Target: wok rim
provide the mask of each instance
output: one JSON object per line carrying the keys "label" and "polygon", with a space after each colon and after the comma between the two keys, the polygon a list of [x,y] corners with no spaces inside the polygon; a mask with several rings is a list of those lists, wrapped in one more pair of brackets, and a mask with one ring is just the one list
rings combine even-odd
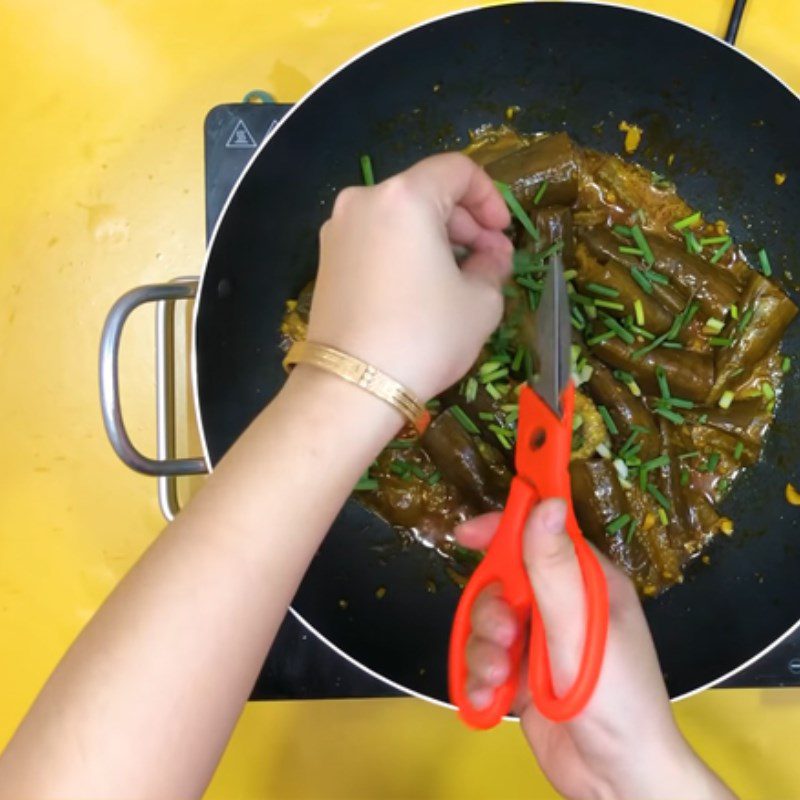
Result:
{"label": "wok rim", "polygon": [[[271,140],[292,115],[322,87],[334,79],[352,64],[392,41],[414,31],[450,18],[498,8],[534,5],[563,6],[558,0],[514,0],[508,2],[487,6],[473,6],[444,13],[418,22],[386,36],[356,53],[338,66],[303,94],[271,129],[257,147],[232,187],[220,211],[206,246],[192,316],[192,341],[190,365],[191,385],[195,419],[203,455],[209,475],[215,470],[207,444],[199,395],[197,344],[198,319],[208,267],[216,240],[233,198],[253,165]],[[570,0],[569,6],[604,7],[658,19],[700,34],[715,44],[729,49],[774,80],[800,103],[800,95],[786,81],[756,59],[725,40],[695,25],[674,18],[666,14],[602,0]],[[324,635],[290,604],[288,610],[300,624],[320,641],[352,665],[384,684],[408,696],[414,697],[444,708],[455,709],[453,704],[410,688],[374,670],[349,654]],[[671,704],[686,699],[719,685],[751,666],[778,646],[800,628],[800,616],[797,621],[762,650],[726,673],[693,689],[670,698]],[[505,716],[504,720],[519,721],[516,717]]]}

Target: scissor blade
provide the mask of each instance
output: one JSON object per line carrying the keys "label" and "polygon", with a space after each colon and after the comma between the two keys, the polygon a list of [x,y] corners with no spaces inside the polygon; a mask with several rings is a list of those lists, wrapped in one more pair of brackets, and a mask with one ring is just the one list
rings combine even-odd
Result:
{"label": "scissor blade", "polygon": [[562,413],[560,398],[570,376],[570,355],[571,329],[569,304],[563,270],[563,261],[559,252],[550,259],[550,268],[546,272],[541,297],[533,325],[533,344],[538,363],[538,377],[532,386],[557,416],[561,417]]}

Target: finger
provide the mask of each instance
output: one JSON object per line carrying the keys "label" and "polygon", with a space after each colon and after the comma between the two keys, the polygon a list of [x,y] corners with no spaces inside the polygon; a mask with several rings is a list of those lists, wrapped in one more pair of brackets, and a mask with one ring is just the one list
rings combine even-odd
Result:
{"label": "finger", "polygon": [[473,636],[468,642],[465,654],[469,677],[473,686],[489,686],[493,688],[503,684],[510,674],[510,661],[507,649],[501,645]]}
{"label": "finger", "polygon": [[479,224],[487,228],[501,230],[510,225],[510,214],[502,197],[485,171],[462,153],[445,153],[426,158],[401,174],[402,179],[412,190],[421,194],[433,202],[439,211],[443,223],[448,221],[456,205],[462,205]]}
{"label": "finger", "polygon": [[468,210],[460,205],[456,205],[447,224],[448,236],[452,244],[464,246],[474,251],[506,251],[513,252],[513,247],[507,237],[502,231],[486,228],[479,224]]}
{"label": "finger", "polygon": [[467,548],[479,550],[486,549],[491,541],[499,525],[501,517],[501,512],[491,512],[463,522],[455,528],[454,535],[458,543]]}
{"label": "finger", "polygon": [[493,249],[475,250],[465,259],[460,264],[462,272],[473,277],[490,288],[494,291],[500,290],[511,274],[512,264],[513,245],[503,234],[499,234],[498,240],[493,243]]}
{"label": "finger", "polygon": [[556,691],[562,692],[570,687],[577,673],[582,651],[586,618],[583,581],[573,545],[565,530],[566,506],[563,500],[551,499],[540,504],[534,511],[526,528],[523,541],[523,555],[546,632],[546,637]]}
{"label": "finger", "polygon": [[494,688],[472,680],[468,680],[466,686],[467,695],[472,706],[477,710],[481,710],[488,707],[492,702],[494,695]]}
{"label": "finger", "polygon": [[481,593],[472,608],[471,617],[472,635],[506,648],[510,647],[517,637],[518,631],[518,626],[516,618],[510,607],[498,594],[497,590],[487,590]]}

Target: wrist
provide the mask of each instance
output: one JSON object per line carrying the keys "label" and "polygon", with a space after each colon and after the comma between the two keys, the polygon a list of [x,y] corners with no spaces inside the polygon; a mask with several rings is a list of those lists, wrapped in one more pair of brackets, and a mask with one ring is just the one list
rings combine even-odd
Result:
{"label": "wrist", "polygon": [[[681,797],[690,800],[735,800],[735,796],[711,769],[701,760],[676,728],[673,734],[659,740],[654,749],[640,743],[634,759],[628,759],[628,768],[616,769],[613,775],[609,777],[601,796],[621,800],[632,798],[639,800],[666,800],[673,797]],[[609,765],[617,765],[624,762],[611,759]]]}
{"label": "wrist", "polygon": [[373,453],[372,458],[382,449],[386,442],[403,427],[405,419],[398,410],[380,398],[334,374],[310,365],[300,363],[292,370],[280,394],[280,399],[292,408],[294,413],[302,416],[321,433],[326,430],[338,433],[355,450],[362,449],[367,453]]}

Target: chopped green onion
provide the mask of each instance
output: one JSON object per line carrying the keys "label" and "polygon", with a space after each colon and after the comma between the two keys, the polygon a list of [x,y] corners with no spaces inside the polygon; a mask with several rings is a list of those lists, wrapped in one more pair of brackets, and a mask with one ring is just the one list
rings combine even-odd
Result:
{"label": "chopped green onion", "polygon": [[604,405],[598,405],[597,408],[604,422],[606,427],[611,435],[617,435],[619,431],[608,410]]}
{"label": "chopped green onion", "polygon": [[668,517],[666,512],[664,508],[659,508],[658,513],[659,519],[664,526],[668,526]]}
{"label": "chopped green onion", "polygon": [[705,413],[700,415],[698,419],[698,423],[702,425],[706,424],[708,420],[708,415],[709,414]]}
{"label": "chopped green onion", "polygon": [[493,382],[505,377],[510,373],[507,367],[503,367],[493,372],[480,375],[480,381],[485,384]]}
{"label": "chopped green onion", "polygon": [[683,345],[679,342],[671,341],[666,341],[661,345],[665,348],[670,349],[683,349]]}
{"label": "chopped green onion", "polygon": [[733,304],[730,309],[730,314],[732,319],[734,320],[738,320],[739,318],[739,312],[738,305],[734,304]]}
{"label": "chopped green onion", "polygon": [[724,244],[715,251],[710,260],[711,264],[716,264],[722,257],[731,247],[733,242],[730,238],[725,245]]}
{"label": "chopped green onion", "polygon": [[759,262],[763,273],[766,277],[770,277],[772,274],[772,270],[769,258],[766,250],[762,248],[758,253]]}
{"label": "chopped green onion", "polygon": [[712,346],[721,347],[729,347],[733,342],[732,338],[720,337],[710,337],[708,341]]}
{"label": "chopped green onion", "polygon": [[539,242],[540,238],[539,232],[522,206],[514,195],[509,185],[499,181],[494,181],[495,185],[499,190],[511,212],[519,221],[535,242]]}
{"label": "chopped green onion", "polygon": [[642,271],[636,267],[632,267],[631,270],[631,275],[643,291],[648,294],[652,294],[654,290],[651,283]]}
{"label": "chopped green onion", "polygon": [[370,156],[365,154],[360,157],[360,163],[364,185],[370,186],[375,184],[373,168]]}
{"label": "chopped green onion", "polygon": [[618,297],[620,293],[617,289],[596,283],[586,283],[586,289],[596,294],[614,298]]}
{"label": "chopped green onion", "polygon": [[680,485],[685,488],[689,482],[690,475],[688,470],[682,468],[680,471]]}
{"label": "chopped green onion", "polygon": [[378,481],[375,479],[362,477],[357,483],[354,488],[355,491],[372,491],[378,488]]}
{"label": "chopped green onion", "polygon": [[628,437],[623,445],[620,450],[620,455],[624,457],[631,452],[635,442],[639,435],[639,431],[634,430]]}
{"label": "chopped green onion", "polygon": [[573,417],[572,426],[572,430],[575,431],[579,429],[583,425],[584,421],[582,414],[575,413]]}
{"label": "chopped green onion", "polygon": [[631,324],[630,329],[635,333],[651,341],[655,338],[654,334],[647,330],[636,325]]}
{"label": "chopped green onion", "polygon": [[635,341],[634,336],[612,317],[606,314],[602,314],[601,317],[608,329],[614,331],[619,337],[623,341],[628,344],[631,344]]}
{"label": "chopped green onion", "polygon": [[573,280],[577,277],[578,273],[576,269],[572,269],[563,271],[563,276],[564,280],[568,282]]}
{"label": "chopped green onion", "polygon": [[657,413],[675,424],[683,424],[685,420],[682,415],[664,406],[658,406],[654,409],[656,414]]}
{"label": "chopped green onion", "polygon": [[425,405],[427,410],[437,410],[441,407],[441,402],[438,398],[434,398],[428,401],[427,401]]}
{"label": "chopped green onion", "polygon": [[534,205],[538,205],[542,199],[548,187],[548,182],[546,179],[540,186],[535,195],[533,201]]}
{"label": "chopped green onion", "polygon": [[521,286],[528,289],[539,291],[543,288],[543,281],[538,281],[523,275],[515,278],[516,282]]}
{"label": "chopped green onion", "polygon": [[729,409],[735,397],[735,393],[731,390],[727,390],[723,392],[718,403],[719,406],[724,409]]}
{"label": "chopped green onion", "polygon": [[742,441],[738,441],[733,452],[733,456],[736,461],[740,460],[744,450],[744,445]]}
{"label": "chopped green onion", "polygon": [[518,371],[521,367],[525,352],[525,349],[522,347],[518,347],[516,351],[514,357],[511,367],[512,371]]}
{"label": "chopped green onion", "polygon": [[505,432],[502,432],[498,430],[493,431],[493,432],[503,448],[507,450],[511,450],[512,446]]}
{"label": "chopped green onion", "polygon": [[656,366],[655,372],[660,391],[662,396],[665,400],[669,400],[671,396],[667,378],[665,371],[661,366]]}
{"label": "chopped green onion", "polygon": [[704,247],[706,246],[720,244],[725,244],[731,241],[731,236],[715,236],[717,237],[701,238],[699,244]]}
{"label": "chopped green onion", "polygon": [[606,341],[613,338],[617,335],[615,331],[611,330],[607,330],[586,340],[587,345],[591,347]]}
{"label": "chopped green onion", "polygon": [[464,395],[467,402],[470,403],[474,402],[477,396],[478,386],[478,381],[473,377],[467,378]]}
{"label": "chopped green onion", "polygon": [[781,369],[784,374],[788,373],[791,368],[791,359],[789,356],[785,356],[782,360],[781,365]]}
{"label": "chopped green onion", "polygon": [[588,308],[593,307],[596,301],[595,298],[590,298],[575,292],[571,293],[571,299],[576,302]]}
{"label": "chopped green onion", "polygon": [[619,246],[618,250],[622,254],[633,255],[639,257],[643,257],[644,255],[643,251],[637,247],[623,246]]}
{"label": "chopped green onion", "polygon": [[652,340],[649,344],[632,353],[631,356],[634,360],[638,360],[639,358],[655,349],[668,339],[669,332],[661,335]]}
{"label": "chopped green onion", "polygon": [[479,368],[479,374],[482,375],[489,374],[500,368],[501,362],[497,360],[492,359],[483,363]]}
{"label": "chopped green onion", "polygon": [[619,224],[615,224],[612,229],[616,233],[624,237],[630,238],[632,235],[630,227],[623,225]]}
{"label": "chopped green onion", "polygon": [[637,325],[641,326],[645,326],[645,314],[643,305],[641,299],[638,298],[634,300],[634,309],[636,321]]}
{"label": "chopped green onion", "polygon": [[651,431],[647,427],[636,424],[630,426],[632,431],[637,432],[644,435],[649,434]]}
{"label": "chopped green onion", "polygon": [[700,309],[700,303],[690,303],[689,308],[685,310],[683,314],[683,318],[681,321],[681,328],[685,328],[694,318],[694,316]]}
{"label": "chopped green onion", "polygon": [[624,304],[613,301],[601,299],[594,299],[594,305],[598,307],[612,310],[621,311],[625,310]]}
{"label": "chopped green onion", "polygon": [[705,329],[715,334],[719,333],[723,330],[724,326],[724,322],[720,320],[713,317],[710,317],[705,324]]}
{"label": "chopped green onion", "polygon": [[687,452],[677,455],[679,460],[683,460],[700,456],[700,452],[696,450]]}
{"label": "chopped green onion", "polygon": [[473,434],[479,434],[479,429],[466,413],[457,405],[453,405],[450,409],[451,413],[467,432]]}
{"label": "chopped green onion", "polygon": [[631,228],[633,238],[637,246],[642,252],[642,257],[647,264],[651,266],[655,263],[655,258],[649,245],[639,225],[636,225]]}
{"label": "chopped green onion", "polygon": [[690,231],[688,233],[684,233],[684,238],[687,252],[691,254],[699,254],[702,252],[702,248],[694,233]]}
{"label": "chopped green onion", "polygon": [[722,478],[718,483],[717,487],[719,494],[723,494],[728,491],[729,485],[729,480],[726,478]]}
{"label": "chopped green onion", "polygon": [[775,399],[775,393],[773,388],[771,384],[764,380],[761,384],[761,391],[764,397],[770,400]]}
{"label": "chopped green onion", "polygon": [[692,401],[676,397],[672,397],[667,401],[665,401],[667,405],[678,408],[687,409],[691,409],[695,407],[695,403]]}
{"label": "chopped green onion", "polygon": [[740,320],[737,327],[740,332],[744,330],[749,324],[753,316],[754,312],[752,308],[746,310]]}
{"label": "chopped green onion", "polygon": [[492,412],[478,412],[478,416],[482,421],[486,421],[493,422],[496,420],[496,415]]}
{"label": "chopped green onion", "polygon": [[631,520],[626,540],[626,545],[630,545],[635,531],[637,526],[637,522],[636,518]]}
{"label": "chopped green onion", "polygon": [[674,229],[680,231],[688,227],[692,227],[701,220],[702,217],[701,212],[698,211],[672,224]]}
{"label": "chopped green onion", "polygon": [[628,514],[623,514],[619,516],[606,526],[606,531],[608,535],[613,535],[617,533],[631,521],[631,516]]}
{"label": "chopped green onion", "polygon": [[641,469],[647,472],[669,465],[670,461],[669,456],[665,454],[643,463]]}
{"label": "chopped green onion", "polygon": [[654,270],[649,270],[647,274],[648,279],[653,283],[656,283],[664,285],[669,285],[669,278],[659,273]]}
{"label": "chopped green onion", "polygon": [[658,488],[658,487],[651,483],[648,483],[646,487],[648,492],[650,493],[659,504],[663,508],[668,511],[672,507],[669,501]]}
{"label": "chopped green onion", "polygon": [[388,447],[391,449],[408,449],[414,446],[414,442],[412,440],[404,439],[395,439],[390,441]]}
{"label": "chopped green onion", "polygon": [[438,484],[441,479],[441,471],[436,470],[429,476],[427,480],[428,484],[432,486]]}
{"label": "chopped green onion", "polygon": [[487,392],[492,398],[497,401],[501,399],[502,395],[500,391],[494,384],[490,383],[486,383],[484,387]]}
{"label": "chopped green onion", "polygon": [[706,465],[709,472],[714,472],[719,463],[720,459],[720,453],[716,452],[712,452],[709,457]]}

